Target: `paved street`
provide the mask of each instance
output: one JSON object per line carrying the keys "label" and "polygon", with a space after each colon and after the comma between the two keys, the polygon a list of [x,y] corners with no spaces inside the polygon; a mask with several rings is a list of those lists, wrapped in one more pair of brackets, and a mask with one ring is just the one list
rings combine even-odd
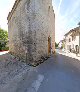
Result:
{"label": "paved street", "polygon": [[29,72],[22,75],[21,79],[17,77],[18,80],[11,82],[7,85],[3,91],[0,91],[1,92],[6,92],[4,91],[9,92],[80,92],[80,61],[77,60],[66,56],[64,56],[60,54],[55,54],[57,55],[53,56],[50,58],[45,62],[35,68],[32,68]]}
{"label": "paved street", "polygon": [[[40,87],[38,92],[80,92],[80,62],[74,59],[64,56],[57,54],[57,56],[53,58],[53,57],[49,59],[49,61],[41,66],[40,65],[39,72],[41,72],[42,75],[46,76],[45,79]],[[75,62],[77,63],[74,63]]]}
{"label": "paved street", "polygon": [[[31,79],[28,81],[32,83],[29,86],[29,89],[28,90],[24,90],[24,89],[26,86],[27,81],[23,82],[25,83],[21,82],[19,86],[19,90],[16,91],[19,92],[80,92],[80,61],[79,61],[75,59],[70,58],[62,55],[57,54],[56,56],[52,57],[42,64],[36,68],[34,68],[34,70],[33,74],[29,75],[29,79],[30,77]],[[22,90],[22,84],[23,86],[24,84],[23,88],[24,87]],[[32,78],[32,82],[31,81]],[[36,81],[33,81],[34,80]]]}

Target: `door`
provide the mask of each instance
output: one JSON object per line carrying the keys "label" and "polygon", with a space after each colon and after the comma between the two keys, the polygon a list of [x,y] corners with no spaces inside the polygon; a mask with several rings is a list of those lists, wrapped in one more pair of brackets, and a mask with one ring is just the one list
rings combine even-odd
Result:
{"label": "door", "polygon": [[51,55],[51,37],[49,35],[48,40],[48,55]]}
{"label": "door", "polygon": [[76,50],[76,53],[79,53],[79,46],[77,45],[75,46]]}

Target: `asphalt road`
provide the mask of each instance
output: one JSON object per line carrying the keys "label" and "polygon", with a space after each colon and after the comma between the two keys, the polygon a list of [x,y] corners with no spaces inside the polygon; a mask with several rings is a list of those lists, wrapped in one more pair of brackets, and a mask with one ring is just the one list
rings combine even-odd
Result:
{"label": "asphalt road", "polygon": [[80,92],[80,61],[76,60],[77,59],[72,59],[72,58],[57,54],[58,55],[53,56],[47,60],[47,61],[35,68],[33,68],[32,73],[31,72],[27,78],[26,76],[28,75],[25,75],[24,80],[19,83],[18,87],[16,92]]}
{"label": "asphalt road", "polygon": [[70,58],[62,55],[57,54],[57,56],[50,58],[45,64],[41,65],[39,69],[38,70],[41,74],[45,76],[44,80],[41,85],[38,92],[80,92],[80,61],[79,61],[75,59]]}
{"label": "asphalt road", "polygon": [[57,54],[53,56],[46,61],[40,65],[34,68],[32,66],[29,71],[26,71],[26,69],[23,70],[25,71],[21,73],[21,76],[20,73],[17,77],[17,74],[14,79],[8,83],[5,87],[2,88],[2,91],[0,88],[0,92],[80,92],[80,61],[77,60],[57,53]]}

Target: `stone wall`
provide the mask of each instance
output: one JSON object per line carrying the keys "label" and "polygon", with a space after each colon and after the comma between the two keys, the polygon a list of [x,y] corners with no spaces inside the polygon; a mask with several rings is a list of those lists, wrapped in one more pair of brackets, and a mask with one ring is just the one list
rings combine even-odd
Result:
{"label": "stone wall", "polygon": [[[28,63],[33,63],[31,62],[38,61],[42,56],[44,57],[48,56],[48,38],[50,35],[51,39],[51,43],[53,51],[55,51],[55,16],[52,5],[52,0],[20,0],[10,19],[8,19],[8,23],[9,39],[9,48],[10,52],[19,57]],[[9,14],[8,18],[10,16]]]}

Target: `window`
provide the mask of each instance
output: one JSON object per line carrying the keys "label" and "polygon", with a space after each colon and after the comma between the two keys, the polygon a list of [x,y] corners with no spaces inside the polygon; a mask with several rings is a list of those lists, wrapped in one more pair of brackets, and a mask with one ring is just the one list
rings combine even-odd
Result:
{"label": "window", "polygon": [[76,36],[72,36],[72,40],[73,42],[76,38]]}
{"label": "window", "polygon": [[72,35],[72,40],[73,42],[74,38]]}

